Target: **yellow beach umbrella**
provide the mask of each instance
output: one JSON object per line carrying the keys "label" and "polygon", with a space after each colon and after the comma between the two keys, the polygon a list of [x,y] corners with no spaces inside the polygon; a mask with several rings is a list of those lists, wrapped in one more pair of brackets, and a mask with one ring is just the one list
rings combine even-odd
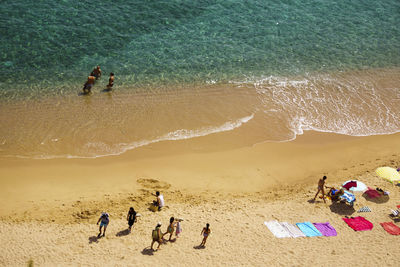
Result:
{"label": "yellow beach umbrella", "polygon": [[376,169],[376,171],[377,175],[387,180],[392,183],[399,183],[400,181],[400,174],[396,169],[389,167],[380,167]]}

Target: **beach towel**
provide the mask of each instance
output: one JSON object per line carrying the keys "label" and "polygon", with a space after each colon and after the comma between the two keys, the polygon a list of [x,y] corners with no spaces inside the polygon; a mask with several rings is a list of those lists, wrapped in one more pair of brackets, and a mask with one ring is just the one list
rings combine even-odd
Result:
{"label": "beach towel", "polygon": [[361,208],[357,211],[358,213],[365,212],[371,212],[371,209],[367,206],[365,206]]}
{"label": "beach towel", "polygon": [[287,222],[281,222],[280,224],[289,232],[290,236],[294,238],[301,237],[305,237],[304,233],[296,226]]}
{"label": "beach towel", "polygon": [[277,221],[276,220],[274,221],[264,222],[264,223],[273,234],[278,238],[284,238],[291,237],[289,232]]}
{"label": "beach towel", "polygon": [[302,223],[296,223],[296,224],[298,227],[307,237],[322,236],[321,232],[316,228],[315,227],[311,222],[306,222]]}
{"label": "beach towel", "polygon": [[363,231],[370,230],[373,228],[373,224],[364,218],[360,216],[359,217],[351,218],[343,218],[343,219],[353,230],[358,231]]}
{"label": "beach towel", "polygon": [[350,190],[350,188],[355,187],[357,187],[357,183],[355,181],[351,181],[349,182],[348,182],[344,185],[343,186],[345,189]]}
{"label": "beach towel", "polygon": [[337,233],[334,227],[329,224],[331,223],[327,222],[325,223],[313,223],[314,226],[321,232],[323,236],[337,236]]}
{"label": "beach towel", "polygon": [[368,187],[368,190],[364,192],[368,197],[372,199],[375,198],[381,197],[381,194],[376,190],[372,188]]}
{"label": "beach towel", "polygon": [[383,222],[385,223],[380,223],[383,228],[390,234],[395,235],[400,235],[400,228],[391,222]]}
{"label": "beach towel", "polygon": [[342,200],[344,200],[350,204],[354,204],[352,203],[356,200],[355,195],[345,190],[344,191],[343,196],[342,194],[339,198]]}

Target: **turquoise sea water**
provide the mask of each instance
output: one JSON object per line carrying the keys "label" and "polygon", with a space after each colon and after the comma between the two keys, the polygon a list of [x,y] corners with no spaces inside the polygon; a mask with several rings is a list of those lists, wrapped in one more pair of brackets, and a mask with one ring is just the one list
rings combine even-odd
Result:
{"label": "turquoise sea water", "polygon": [[182,0],[101,1],[5,0],[0,6],[0,99],[7,99],[35,94],[56,93],[75,93],[95,65],[100,64],[105,74],[113,71],[118,79],[118,84],[134,87],[184,83],[224,82],[256,76],[284,75],[299,75],[309,72],[324,72],[341,70],[400,66],[400,2],[396,0],[377,1],[373,0],[265,0],[261,1],[227,0],[192,1]]}
{"label": "turquoise sea water", "polygon": [[[288,141],[307,130],[338,133],[358,136],[395,133],[400,131],[400,0],[262,0],[208,0],[121,1],[23,0],[15,1],[3,0],[0,5],[0,156],[44,158],[63,157],[92,157],[121,154],[126,151],[159,142],[189,139],[209,135],[216,135],[216,143],[224,145],[231,140],[232,146],[244,146],[266,141]],[[78,95],[91,70],[100,64],[104,76],[96,83],[90,96]],[[115,72],[115,83],[113,92],[104,92],[109,72]],[[216,133],[229,132],[231,138],[224,139]],[[195,150],[207,149],[204,144],[193,144]],[[216,145],[211,142],[208,146],[212,149]]]}

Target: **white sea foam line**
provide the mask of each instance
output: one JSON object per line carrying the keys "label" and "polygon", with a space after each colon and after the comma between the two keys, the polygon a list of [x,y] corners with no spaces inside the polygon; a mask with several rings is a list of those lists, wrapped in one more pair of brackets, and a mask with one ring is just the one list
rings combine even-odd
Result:
{"label": "white sea foam line", "polygon": [[[177,130],[166,134],[152,140],[143,140],[134,142],[127,144],[126,143],[118,144],[116,148],[112,149],[108,145],[101,142],[92,143],[92,142],[86,144],[85,147],[88,148],[94,147],[97,148],[102,146],[104,150],[114,150],[114,152],[110,151],[110,153],[106,154],[91,156],[77,156],[71,155],[49,156],[42,155],[32,157],[35,159],[41,159],[64,158],[96,158],[108,156],[112,156],[119,155],[133,149],[160,142],[165,141],[172,141],[183,140],[193,138],[200,137],[222,132],[231,131],[235,129],[240,127],[254,118],[254,114],[241,118],[235,121],[229,121],[219,126],[214,127],[210,126],[192,130],[184,129]],[[31,158],[27,156],[4,156],[6,157]]]}

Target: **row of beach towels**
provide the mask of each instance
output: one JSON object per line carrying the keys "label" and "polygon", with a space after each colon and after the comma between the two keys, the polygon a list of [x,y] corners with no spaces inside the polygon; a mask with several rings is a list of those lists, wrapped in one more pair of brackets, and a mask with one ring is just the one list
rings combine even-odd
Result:
{"label": "row of beach towels", "polygon": [[306,222],[293,224],[286,222],[279,222],[275,220],[273,221],[263,222],[273,234],[278,238],[291,238],[303,237],[326,236],[336,236],[337,234],[336,230],[328,222],[324,223],[316,223]]}
{"label": "row of beach towels", "polygon": [[[273,234],[278,238],[291,238],[304,237],[327,236],[337,236],[337,233],[335,229],[329,222],[323,223],[317,223],[305,222],[301,223],[291,224],[287,222],[279,222],[275,220],[273,221],[263,222]],[[373,224],[369,221],[363,217],[360,216],[352,218],[342,218],[347,223],[349,227],[356,231],[363,231],[372,230]],[[400,235],[400,228],[391,222],[383,222],[385,223],[380,223],[384,230],[393,235]]]}

